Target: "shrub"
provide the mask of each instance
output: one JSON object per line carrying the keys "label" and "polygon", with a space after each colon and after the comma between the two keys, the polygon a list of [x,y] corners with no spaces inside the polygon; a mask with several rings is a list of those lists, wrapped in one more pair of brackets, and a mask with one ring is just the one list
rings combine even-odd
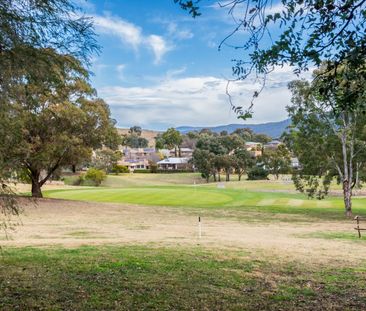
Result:
{"label": "shrub", "polygon": [[248,173],[248,180],[268,180],[268,176],[269,172],[262,167],[254,166]]}
{"label": "shrub", "polygon": [[89,168],[88,170],[83,177],[84,177],[86,181],[88,181],[92,182],[95,186],[99,186],[106,177],[106,175],[105,171],[94,168]]}
{"label": "shrub", "polygon": [[157,173],[158,169],[158,165],[154,163],[150,163],[150,172],[153,173]]}
{"label": "shrub", "polygon": [[112,169],[112,173],[115,173],[117,175],[123,173],[129,173],[129,171],[128,167],[121,165],[117,165],[119,164],[115,165]]}

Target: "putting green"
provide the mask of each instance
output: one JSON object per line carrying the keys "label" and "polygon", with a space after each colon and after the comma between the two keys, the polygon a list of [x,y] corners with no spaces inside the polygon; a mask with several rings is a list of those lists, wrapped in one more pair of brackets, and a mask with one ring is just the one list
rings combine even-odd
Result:
{"label": "putting green", "polygon": [[174,187],[170,188],[159,188],[156,187],[152,188],[99,188],[74,190],[46,191],[46,196],[54,198],[86,201],[103,202],[126,203],[150,205],[184,206],[212,206],[217,205],[222,206],[232,201],[233,197],[223,192],[218,192],[202,189],[196,190],[192,188],[185,187],[179,188]]}

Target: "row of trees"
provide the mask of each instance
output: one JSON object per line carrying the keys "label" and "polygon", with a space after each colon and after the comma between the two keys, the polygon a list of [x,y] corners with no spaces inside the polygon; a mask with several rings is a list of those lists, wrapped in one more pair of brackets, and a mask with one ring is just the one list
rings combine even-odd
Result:
{"label": "row of trees", "polygon": [[[208,183],[211,176],[214,181],[221,181],[221,172],[225,172],[225,180],[229,182],[231,173],[237,173],[239,181],[245,173],[246,175],[253,169],[252,179],[260,174],[262,178],[266,178],[269,173],[273,174],[278,178],[279,173],[289,173],[291,169],[291,160],[290,153],[284,145],[280,145],[277,149],[269,150],[263,150],[261,156],[255,157],[252,152],[247,150],[244,139],[235,132],[229,135],[222,133],[219,135],[212,133],[206,131],[200,135],[197,141],[196,148],[193,154],[193,163]],[[258,171],[258,166],[262,172],[257,174],[254,170]]]}

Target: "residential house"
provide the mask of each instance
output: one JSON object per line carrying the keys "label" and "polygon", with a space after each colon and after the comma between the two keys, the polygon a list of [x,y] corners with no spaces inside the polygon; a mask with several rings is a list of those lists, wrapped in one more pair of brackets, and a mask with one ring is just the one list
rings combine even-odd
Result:
{"label": "residential house", "polygon": [[253,157],[257,157],[262,156],[262,144],[258,142],[246,142],[245,144],[246,150],[250,152]]}
{"label": "residential house", "polygon": [[123,155],[122,160],[118,162],[118,164],[123,165],[129,168],[130,171],[133,171],[135,169],[149,169],[150,167],[150,162],[156,162],[160,160],[160,156],[156,153],[155,148],[136,148],[124,147],[126,148],[122,149]]}
{"label": "residential house", "polygon": [[166,158],[158,162],[157,163],[159,169],[168,170],[179,170],[188,169],[192,166],[189,163],[189,158],[183,158],[174,157],[170,158]]}

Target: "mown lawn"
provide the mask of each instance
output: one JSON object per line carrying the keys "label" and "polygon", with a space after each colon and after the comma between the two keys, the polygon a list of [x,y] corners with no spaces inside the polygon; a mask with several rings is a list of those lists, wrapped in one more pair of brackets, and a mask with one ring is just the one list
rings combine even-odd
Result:
{"label": "mown lawn", "polygon": [[[191,186],[183,185],[181,186],[164,186],[148,187],[126,188],[80,188],[69,190],[51,190],[45,192],[45,196],[60,199],[100,202],[125,203],[156,206],[163,206],[182,207],[189,211],[189,209],[203,209],[207,211],[214,211],[223,210],[239,212],[247,211],[246,212],[270,214],[290,214],[313,217],[324,219],[339,219],[344,218],[344,211],[342,198],[336,197],[330,197],[324,200],[310,200],[305,195],[301,194],[281,192],[263,192],[231,188],[219,189],[212,186],[208,187],[204,186]],[[355,214],[366,214],[366,198],[354,198],[353,203],[353,209]]]}
{"label": "mown lawn", "polygon": [[0,310],[7,310],[364,310],[366,306],[365,289],[366,264],[356,268],[340,266],[308,266],[294,262],[283,262],[274,257],[271,261],[259,258],[243,252],[204,250],[199,247],[187,248],[158,248],[142,246],[114,247],[84,247],[73,249],[52,248],[44,249],[27,248],[7,249],[0,258]]}

